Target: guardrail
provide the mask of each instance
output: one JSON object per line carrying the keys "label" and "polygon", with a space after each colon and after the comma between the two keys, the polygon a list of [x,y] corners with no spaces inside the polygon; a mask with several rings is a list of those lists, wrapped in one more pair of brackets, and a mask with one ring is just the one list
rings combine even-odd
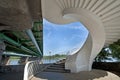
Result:
{"label": "guardrail", "polygon": [[35,75],[40,72],[44,70],[47,66],[42,64],[40,64],[42,63],[38,60],[34,61],[27,62],[26,66],[25,64],[24,73],[24,79],[22,80],[29,80]]}

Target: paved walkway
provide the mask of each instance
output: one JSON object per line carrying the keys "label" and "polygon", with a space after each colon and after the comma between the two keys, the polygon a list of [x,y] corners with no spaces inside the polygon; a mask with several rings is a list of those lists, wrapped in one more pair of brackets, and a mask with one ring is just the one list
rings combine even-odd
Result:
{"label": "paved walkway", "polygon": [[93,70],[91,71],[87,72],[89,71],[83,71],[79,73],[62,73],[48,72],[42,72],[38,74],[30,80],[120,80],[120,77],[119,77],[112,73],[106,71],[98,70]]}
{"label": "paved walkway", "polygon": [[23,72],[10,72],[8,73],[0,73],[0,80],[23,80]]}

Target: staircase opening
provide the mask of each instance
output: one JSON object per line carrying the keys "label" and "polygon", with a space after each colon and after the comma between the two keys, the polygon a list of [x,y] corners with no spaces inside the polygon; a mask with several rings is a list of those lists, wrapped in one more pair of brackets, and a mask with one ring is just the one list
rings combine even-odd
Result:
{"label": "staircase opening", "polygon": [[83,45],[87,38],[89,33],[87,29],[85,28],[83,24],[79,22],[75,22],[67,24],[62,25],[56,24],[50,22],[45,19],[43,19],[43,33],[44,37],[43,38],[44,42],[43,47],[44,45],[44,52],[43,63],[54,63],[58,61],[59,63],[60,59],[62,63],[62,60],[64,63],[64,60],[61,59],[64,59],[69,55],[72,55],[78,51]]}

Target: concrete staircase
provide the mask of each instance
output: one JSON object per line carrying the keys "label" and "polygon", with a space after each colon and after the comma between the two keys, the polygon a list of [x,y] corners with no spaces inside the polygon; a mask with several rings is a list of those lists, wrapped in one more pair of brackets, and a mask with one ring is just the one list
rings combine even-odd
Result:
{"label": "concrete staircase", "polygon": [[65,64],[63,63],[58,64],[54,63],[53,64],[49,64],[51,65],[45,69],[44,72],[52,72],[65,73],[70,73],[70,70],[66,70],[65,68]]}

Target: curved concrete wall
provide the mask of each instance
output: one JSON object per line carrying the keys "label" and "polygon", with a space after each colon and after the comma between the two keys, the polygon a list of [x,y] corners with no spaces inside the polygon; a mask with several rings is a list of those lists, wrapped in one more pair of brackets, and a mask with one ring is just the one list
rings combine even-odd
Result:
{"label": "curved concrete wall", "polygon": [[[120,1],[118,0],[48,0],[42,0],[42,5],[43,17],[47,19],[49,21],[58,24],[65,24],[73,22],[80,21],[88,29],[90,34],[89,35],[88,39],[81,50],[80,50],[75,54],[71,56],[68,57],[66,63],[66,69],[71,69],[72,72],[77,72],[85,70],[91,70],[91,67],[94,59],[100,51],[106,42],[107,45],[115,41],[119,38],[120,31],[117,29],[120,29],[118,26],[115,26],[117,23],[119,26],[120,14],[119,12],[120,6],[118,6],[120,3]],[[91,35],[91,39],[90,37]]]}
{"label": "curved concrete wall", "polygon": [[66,60],[65,67],[66,69],[70,69],[72,73],[73,72],[76,72],[89,70],[89,61],[91,53],[92,43],[91,37],[89,34],[87,41],[86,41],[84,46],[75,54],[73,55],[69,55]]}
{"label": "curved concrete wall", "polygon": [[[64,11],[64,17],[67,18],[71,19],[71,18],[76,20],[82,22],[89,31],[91,36],[91,40],[89,37],[88,40],[90,40],[92,42],[88,49],[90,50],[88,51],[90,56],[90,58],[89,56],[86,63],[90,64],[89,65],[86,69],[84,68],[76,67],[78,68],[77,71],[73,71],[76,72],[78,72],[84,70],[91,70],[91,67],[94,59],[100,51],[104,45],[105,41],[105,35],[104,26],[102,24],[101,20],[96,16],[90,12],[86,10],[77,8],[70,8]],[[78,63],[84,61],[84,58],[82,56],[84,55],[79,56],[81,55],[77,56],[80,57],[77,59],[82,58],[81,60],[76,60],[79,61],[75,63],[78,64]],[[83,51],[87,57],[88,53],[87,52]],[[85,43],[84,45],[86,45]],[[84,48],[86,48],[85,46]],[[86,67],[85,65],[84,67]]]}

